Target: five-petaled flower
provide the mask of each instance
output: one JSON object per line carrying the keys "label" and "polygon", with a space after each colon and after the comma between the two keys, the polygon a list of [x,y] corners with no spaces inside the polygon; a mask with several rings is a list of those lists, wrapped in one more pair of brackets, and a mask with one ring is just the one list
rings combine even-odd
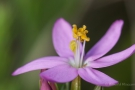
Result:
{"label": "five-petaled flower", "polygon": [[120,36],[123,24],[123,20],[117,20],[111,25],[109,29],[103,37],[85,54],[85,41],[89,41],[91,39],[86,36],[88,32],[85,25],[81,28],[77,29],[77,25],[73,25],[73,30],[70,24],[64,20],[65,19],[59,18],[54,25],[53,30],[53,41],[54,47],[56,51],[59,56],[51,56],[40,58],[29,63],[17,69],[12,75],[16,75],[24,73],[29,71],[41,69],[48,69],[40,74],[40,77],[49,81],[60,83],[63,83],[71,81],[75,79],[78,75],[83,79],[86,81],[95,85],[108,87],[114,85],[118,83],[118,81],[117,81],[105,74],[95,69],[96,68],[101,68],[110,66],[118,63],[124,60],[130,56],[135,52],[135,44],[130,47],[120,52],[111,55],[105,56],[104,55],[112,49],[117,42]]}

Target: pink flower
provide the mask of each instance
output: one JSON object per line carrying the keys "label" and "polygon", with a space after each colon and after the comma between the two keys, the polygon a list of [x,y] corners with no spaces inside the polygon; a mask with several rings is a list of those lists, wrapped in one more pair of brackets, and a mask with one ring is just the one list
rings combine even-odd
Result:
{"label": "pink flower", "polygon": [[[117,20],[111,25],[109,29],[103,37],[84,55],[85,43],[85,39],[83,42],[83,46],[82,43],[81,44],[80,40],[76,40],[73,38],[72,29],[71,25],[63,19],[61,18],[59,19],[58,19],[54,25],[53,30],[53,41],[54,47],[56,51],[59,56],[51,56],[40,58],[29,63],[17,69],[12,75],[16,75],[20,74],[34,70],[43,69],[48,69],[40,74],[40,75],[43,79],[47,79],[47,80],[59,83],[63,83],[71,81],[77,77],[78,75],[83,79],[86,81],[95,85],[108,87],[111,86],[112,86],[118,83],[118,81],[117,81],[105,74],[95,69],[96,68],[101,68],[110,66],[118,63],[124,60],[130,56],[135,52],[135,45],[133,45],[130,47],[122,51],[111,55],[105,56],[104,55],[112,49],[117,42],[120,36],[122,27],[123,25],[123,20]],[[75,52],[71,51],[69,47],[69,45],[74,39],[76,42]]]}

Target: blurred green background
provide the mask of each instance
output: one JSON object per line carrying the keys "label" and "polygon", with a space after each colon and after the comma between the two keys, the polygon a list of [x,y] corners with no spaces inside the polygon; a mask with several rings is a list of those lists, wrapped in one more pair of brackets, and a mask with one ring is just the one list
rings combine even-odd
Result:
{"label": "blurred green background", "polygon": [[[102,37],[109,27],[114,20],[119,19],[123,19],[125,23],[123,29],[122,34],[118,43],[108,54],[111,54],[125,49],[135,43],[135,12],[134,8],[135,0],[55,0],[1,0],[0,3],[0,90],[39,90],[38,83],[39,85],[39,71],[35,71],[16,76],[11,76],[12,72],[17,68],[27,63],[28,62],[40,57],[51,55],[56,55],[55,51],[52,44],[52,38],[51,34],[53,25],[56,19],[62,17],[72,24],[76,24],[79,26],[86,25],[89,32],[89,36],[91,40],[86,46],[87,51]],[[104,88],[104,90],[135,90],[135,73],[134,68],[135,70],[135,66],[134,55],[126,60],[116,65],[109,67],[100,69],[100,70],[119,81],[119,85],[114,86],[112,87]],[[82,90],[93,90],[94,85],[83,81],[82,84]]]}

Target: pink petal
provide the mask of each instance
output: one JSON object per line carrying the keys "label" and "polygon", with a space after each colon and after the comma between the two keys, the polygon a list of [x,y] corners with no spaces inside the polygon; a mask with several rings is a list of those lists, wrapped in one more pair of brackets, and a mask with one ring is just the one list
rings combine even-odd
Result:
{"label": "pink petal", "polygon": [[123,20],[116,20],[110,27],[106,34],[93,46],[95,47],[91,47],[93,48],[86,54],[85,59],[89,57],[91,57],[88,59],[94,60],[104,55],[114,47],[114,46],[117,42],[120,36],[123,24]]}
{"label": "pink petal", "polygon": [[127,49],[117,53],[104,57],[94,61],[90,62],[90,66],[93,68],[98,68],[107,67],[118,63],[126,59],[132,55],[134,52],[135,54],[135,45],[130,46],[132,47],[127,48]]}
{"label": "pink petal", "polygon": [[65,64],[67,60],[68,59],[64,58],[53,56],[55,57],[46,57],[40,58],[29,63],[19,68],[14,72],[13,73],[12,75],[16,75],[31,71],[41,69],[51,68],[62,64]]}
{"label": "pink petal", "polygon": [[52,90],[48,82],[49,81],[47,81],[44,79],[40,79],[40,85],[41,83],[40,88],[40,90]]}
{"label": "pink petal", "polygon": [[77,69],[72,67],[73,66],[71,66],[67,64],[63,65],[62,65],[54,67],[48,70],[43,72],[43,73],[40,74],[41,77],[53,82],[63,83],[68,82],[76,78],[78,74]]}
{"label": "pink petal", "polygon": [[118,83],[118,82],[107,75],[99,71],[95,70],[91,68],[80,68],[78,72],[81,78],[88,82],[98,86],[102,86],[107,87],[112,86]]}
{"label": "pink petal", "polygon": [[74,40],[72,30],[72,28],[70,24],[62,18],[61,18],[57,20],[54,25],[53,30],[53,41],[54,47],[58,55],[62,57],[72,57],[74,55],[72,51],[70,50],[69,45],[72,40]]}

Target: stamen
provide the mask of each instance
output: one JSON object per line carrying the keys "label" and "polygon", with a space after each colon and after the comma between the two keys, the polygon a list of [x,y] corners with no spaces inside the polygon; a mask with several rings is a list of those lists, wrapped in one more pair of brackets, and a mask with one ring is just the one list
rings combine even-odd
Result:
{"label": "stamen", "polygon": [[78,39],[77,31],[78,33],[77,28],[77,27],[74,23],[72,31],[73,33],[73,37],[76,39]]}
{"label": "stamen", "polygon": [[86,26],[84,24],[83,27],[84,31],[86,28]]}
{"label": "stamen", "polygon": [[77,30],[77,25],[75,24],[73,24],[73,28],[76,32]]}
{"label": "stamen", "polygon": [[[84,65],[83,64],[83,59],[85,51],[85,45],[86,41],[90,41],[90,40],[89,36],[88,38],[86,34],[88,33],[88,30],[86,30],[86,26],[84,25],[80,28],[77,29],[77,25],[74,24],[73,26],[72,33],[73,31],[73,36],[75,39],[76,40],[72,40],[70,43],[70,48],[74,53],[74,62],[70,62],[72,66],[79,68],[80,67],[84,67],[88,64]],[[83,43],[82,52],[80,52],[80,45],[82,41]]]}
{"label": "stamen", "polygon": [[84,40],[83,45],[81,56],[80,63],[80,68],[82,65],[83,59],[85,51],[85,46],[86,42]]}
{"label": "stamen", "polygon": [[90,41],[90,37],[89,39],[85,34],[81,36],[82,39],[86,41]]}
{"label": "stamen", "polygon": [[86,34],[88,33],[88,30],[86,30],[86,26],[84,24],[82,28],[77,29],[77,25],[74,24],[73,27],[72,31],[73,29],[73,37],[77,40],[79,40],[79,37],[81,42],[86,41],[90,41],[90,37],[89,39]]}

